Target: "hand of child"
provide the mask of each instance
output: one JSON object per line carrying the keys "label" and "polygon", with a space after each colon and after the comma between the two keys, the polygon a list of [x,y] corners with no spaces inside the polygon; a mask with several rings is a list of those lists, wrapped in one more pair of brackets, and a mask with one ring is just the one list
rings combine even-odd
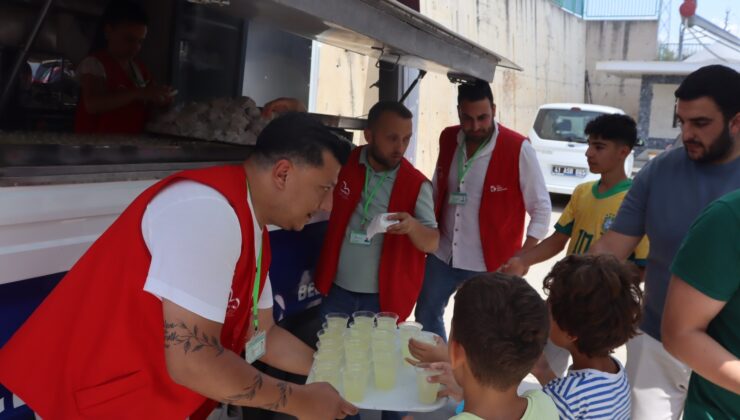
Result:
{"label": "hand of child", "polygon": [[414,339],[413,338],[409,340],[409,351],[414,358],[423,363],[444,362],[449,362],[448,350],[447,345],[441,337],[437,336],[435,337],[436,343],[435,345],[428,344]]}
{"label": "hand of child", "polygon": [[438,398],[446,397],[448,396],[452,398],[457,402],[462,401],[463,397],[463,390],[457,383],[455,380],[450,363],[446,362],[435,362],[437,363],[423,364],[418,365],[423,366],[435,370],[443,372],[439,375],[429,376],[428,381],[432,383],[439,383],[443,386],[438,393]]}
{"label": "hand of child", "polygon": [[500,267],[500,271],[507,274],[518,276],[524,276],[527,272],[529,267],[527,267],[519,257],[513,256],[505,263]]}

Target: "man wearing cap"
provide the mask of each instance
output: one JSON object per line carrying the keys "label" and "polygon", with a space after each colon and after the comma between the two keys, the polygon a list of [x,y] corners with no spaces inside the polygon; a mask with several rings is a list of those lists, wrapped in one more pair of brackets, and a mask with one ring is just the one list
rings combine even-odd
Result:
{"label": "man wearing cap", "polygon": [[[433,182],[434,186],[435,209],[441,233],[439,248],[427,258],[424,282],[415,311],[416,320],[424,325],[424,329],[446,338],[443,318],[444,310],[452,294],[463,281],[478,273],[495,271],[520,249],[532,247],[547,234],[551,210],[550,200],[534,149],[525,137],[507,128],[494,120],[496,109],[488,82],[480,80],[460,85],[458,89],[458,109],[460,125],[445,128],[440,136],[440,150]],[[525,234],[525,213],[530,214],[531,220]]]}
{"label": "man wearing cap", "polygon": [[[311,366],[312,350],[273,322],[269,276],[270,250],[266,224],[299,231],[316,211],[331,209],[332,193],[341,165],[349,155],[349,145],[306,114],[292,113],[276,119],[263,130],[250,157],[241,165],[185,171],[173,174],[144,191],[88,250],[0,352],[0,381],[45,419],[96,418],[205,418],[219,401],[242,406],[260,407],[310,419],[334,419],[357,413],[329,384],[298,385],[277,380],[259,372],[250,363],[257,359],[284,370],[306,375]],[[246,349],[247,361],[239,355]]]}

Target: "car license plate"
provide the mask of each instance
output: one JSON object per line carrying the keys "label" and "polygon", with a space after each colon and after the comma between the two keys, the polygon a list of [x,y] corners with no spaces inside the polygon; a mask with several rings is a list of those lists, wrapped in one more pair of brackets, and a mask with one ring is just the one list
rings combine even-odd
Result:
{"label": "car license plate", "polygon": [[587,172],[585,168],[577,168],[565,166],[552,166],[552,174],[562,176],[585,177]]}

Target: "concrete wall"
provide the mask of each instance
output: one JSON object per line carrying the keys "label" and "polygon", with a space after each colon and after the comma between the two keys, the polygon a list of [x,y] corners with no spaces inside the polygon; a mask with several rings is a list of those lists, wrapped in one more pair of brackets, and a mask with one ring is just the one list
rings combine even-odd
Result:
{"label": "concrete wall", "polygon": [[648,136],[651,138],[670,139],[675,139],[680,133],[679,126],[673,127],[673,120],[675,100],[674,93],[679,84],[664,84],[658,83],[652,85],[653,93],[652,103],[650,105],[650,115]]}
{"label": "concrete wall", "polygon": [[[524,68],[523,73],[499,68],[492,85],[498,110],[497,117],[502,123],[524,134],[528,133],[539,105],[550,102],[583,102],[584,87],[586,23],[561,9],[548,0],[481,0],[475,1],[421,0],[421,13],[435,20],[475,42],[508,58]],[[321,46],[317,112],[333,113],[356,116],[365,114],[377,97],[377,89],[367,89],[377,78],[374,61],[330,47]],[[456,101],[456,86],[450,83],[444,75],[429,73],[420,84],[420,97],[417,151],[415,165],[428,176],[432,175],[438,151],[438,135],[445,126],[457,124]]]}
{"label": "concrete wall", "polygon": [[625,79],[595,71],[596,62],[611,60],[625,60],[648,61],[656,59],[657,51],[657,39],[658,21],[589,21],[586,25],[586,68],[589,78],[592,102],[596,104],[612,106],[623,109],[626,113],[636,119],[639,113],[640,79]]}

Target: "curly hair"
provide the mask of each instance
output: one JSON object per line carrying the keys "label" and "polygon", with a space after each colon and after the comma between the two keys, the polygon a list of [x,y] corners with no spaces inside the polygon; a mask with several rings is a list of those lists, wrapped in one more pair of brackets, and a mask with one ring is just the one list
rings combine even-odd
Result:
{"label": "curly hair", "polygon": [[556,264],[544,280],[544,289],[549,294],[548,301],[552,318],[562,330],[577,338],[575,344],[578,351],[590,357],[598,357],[605,356],[637,334],[637,327],[642,315],[643,294],[639,286],[640,276],[634,264],[621,262],[611,255],[571,255]]}
{"label": "curly hair", "polygon": [[549,322],[546,305],[540,296],[524,279],[500,273],[487,273],[475,276],[462,284],[456,293],[452,324],[451,339],[462,346],[473,375],[481,385],[504,391],[518,385],[529,372],[542,353],[549,331]]}

